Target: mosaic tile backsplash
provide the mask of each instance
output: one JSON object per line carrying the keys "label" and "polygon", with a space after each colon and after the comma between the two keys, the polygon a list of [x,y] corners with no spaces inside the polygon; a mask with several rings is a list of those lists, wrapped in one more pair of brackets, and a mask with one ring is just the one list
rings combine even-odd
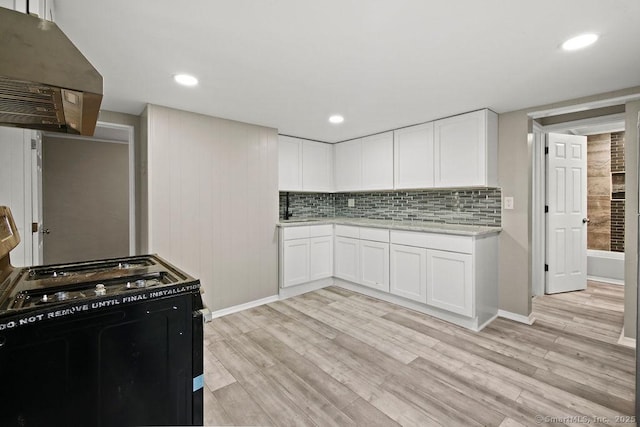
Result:
{"label": "mosaic tile backsplash", "polygon": [[[393,191],[362,193],[289,193],[290,201],[289,211],[293,218],[328,217],[341,217],[433,222],[452,224],[465,224],[487,226],[501,226],[501,188],[474,188],[472,189]],[[285,194],[283,191],[280,195],[280,218],[284,218]],[[348,199],[354,199],[355,207],[348,207]]]}

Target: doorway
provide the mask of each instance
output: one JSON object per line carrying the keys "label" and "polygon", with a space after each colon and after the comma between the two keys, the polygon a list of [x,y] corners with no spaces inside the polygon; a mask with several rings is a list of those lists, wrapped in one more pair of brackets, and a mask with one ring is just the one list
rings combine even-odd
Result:
{"label": "doorway", "polygon": [[44,243],[43,264],[54,264],[133,255],[135,250],[135,231],[133,153],[133,130],[130,126],[116,125],[99,122],[93,137],[81,137],[62,134],[45,134],[43,138],[42,159],[43,164],[42,173],[43,236]]}
{"label": "doorway", "polygon": [[[591,117],[571,120],[571,114],[555,115],[532,121],[533,166],[533,204],[542,210],[547,203],[546,185],[545,136],[550,132],[571,135],[581,135],[587,137],[587,177],[586,182],[588,229],[587,236],[587,279],[622,285],[624,280],[624,105],[602,109],[602,115],[598,115],[599,109],[594,109]],[[546,215],[534,215],[532,226],[538,230],[532,251],[534,272],[538,269],[543,272],[548,255],[546,251]],[[545,294],[546,274],[532,275],[532,296]]]}

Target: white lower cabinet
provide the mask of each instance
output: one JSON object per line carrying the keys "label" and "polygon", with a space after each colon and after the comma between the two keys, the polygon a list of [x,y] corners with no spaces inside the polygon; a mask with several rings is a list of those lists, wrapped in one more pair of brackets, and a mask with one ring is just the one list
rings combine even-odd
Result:
{"label": "white lower cabinet", "polygon": [[334,276],[346,280],[354,282],[358,282],[359,274],[359,240],[354,238],[350,238],[339,236],[335,236],[335,243]]}
{"label": "white lower cabinet", "polygon": [[498,309],[498,277],[497,264],[498,238],[496,234],[477,236],[455,235],[443,233],[394,230],[348,225],[317,225],[285,228],[281,233],[281,288],[298,285],[334,276],[348,282],[343,286],[352,286],[357,291],[429,314],[477,331],[497,316]]}
{"label": "white lower cabinet", "polygon": [[389,292],[389,243],[360,240],[360,278],[359,283],[366,286],[383,291]]}
{"label": "white lower cabinet", "polygon": [[280,230],[280,287],[284,288],[301,284],[311,281],[332,277],[333,273],[333,225],[317,225],[286,228]]}
{"label": "white lower cabinet", "polygon": [[473,316],[473,255],[429,249],[426,253],[427,286],[426,303],[435,307],[466,316]]}
{"label": "white lower cabinet", "polygon": [[304,283],[309,281],[310,264],[309,261],[309,239],[297,239],[293,240],[285,241],[283,245],[283,257],[282,286],[285,287]]}
{"label": "white lower cabinet", "polygon": [[390,293],[422,303],[427,303],[427,250],[423,248],[392,244],[390,246]]}
{"label": "white lower cabinet", "polygon": [[333,236],[324,236],[322,237],[309,238],[309,280],[311,281],[333,276]]}

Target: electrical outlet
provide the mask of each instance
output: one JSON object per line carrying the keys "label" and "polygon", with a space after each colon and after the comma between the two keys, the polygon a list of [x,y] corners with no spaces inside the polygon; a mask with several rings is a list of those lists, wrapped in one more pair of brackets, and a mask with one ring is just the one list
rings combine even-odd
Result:
{"label": "electrical outlet", "polygon": [[514,208],[514,198],[512,197],[506,197],[505,195],[504,200],[504,209],[507,210],[513,210]]}
{"label": "electrical outlet", "polygon": [[348,201],[348,207],[355,207],[355,199],[351,198],[349,198]]}

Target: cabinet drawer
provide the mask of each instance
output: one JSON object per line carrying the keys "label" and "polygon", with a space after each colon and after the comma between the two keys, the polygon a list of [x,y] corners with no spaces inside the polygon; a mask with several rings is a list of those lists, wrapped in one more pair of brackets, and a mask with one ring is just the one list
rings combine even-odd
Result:
{"label": "cabinet drawer", "polygon": [[447,251],[472,254],[473,237],[451,235],[432,233],[428,233],[400,231],[391,230],[390,243]]}
{"label": "cabinet drawer", "polygon": [[360,229],[359,227],[340,225],[335,225],[335,235],[338,236],[348,237],[355,238],[360,238]]}
{"label": "cabinet drawer", "polygon": [[360,228],[359,233],[360,231],[360,240],[366,240],[375,241],[389,243],[389,229],[371,228]]}
{"label": "cabinet drawer", "polygon": [[283,239],[288,240],[305,238],[309,238],[309,226],[300,226],[298,227],[291,227],[283,228]]}
{"label": "cabinet drawer", "polygon": [[331,224],[323,224],[325,225],[321,225],[309,226],[309,237],[315,237],[332,236],[333,234],[333,225]]}

